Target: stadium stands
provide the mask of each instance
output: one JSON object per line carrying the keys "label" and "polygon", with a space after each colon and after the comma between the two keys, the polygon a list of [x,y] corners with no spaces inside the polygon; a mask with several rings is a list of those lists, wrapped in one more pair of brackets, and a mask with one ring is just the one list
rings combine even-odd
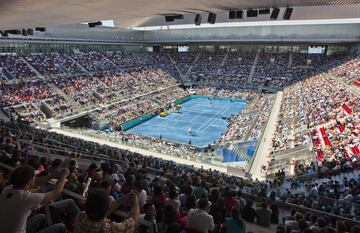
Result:
{"label": "stadium stands", "polygon": [[95,1],[81,0],[73,1],[20,0],[0,2],[0,233],[360,233],[360,0],[276,1],[226,0],[136,1]]}
{"label": "stadium stands", "polygon": [[[71,219],[67,224],[68,230],[77,232],[77,226],[80,216],[75,222],[71,221],[79,210],[75,205],[81,208],[82,194],[87,186],[87,180],[92,179],[89,190],[100,188],[108,195],[109,199],[124,200],[118,196],[126,195],[133,190],[139,191],[139,208],[147,215],[148,206],[153,204],[156,212],[140,221],[141,229],[146,226],[152,226],[158,229],[168,229],[174,224],[179,224],[179,228],[198,227],[191,223],[192,213],[188,211],[195,206],[198,201],[198,208],[202,208],[202,201],[212,202],[209,213],[213,218],[212,228],[219,230],[224,222],[224,218],[218,218],[220,213],[224,216],[231,216],[231,212],[236,207],[241,213],[242,218],[248,229],[254,228],[253,221],[261,226],[268,227],[272,224],[280,223],[278,208],[275,200],[286,200],[287,205],[298,207],[296,221],[303,219],[309,222],[308,228],[322,227],[311,221],[329,213],[346,214],[350,216],[357,213],[358,209],[356,205],[358,198],[352,195],[358,195],[359,187],[355,179],[344,179],[339,186],[333,186],[333,181],[314,182],[307,187],[309,194],[297,194],[289,189],[279,194],[279,185],[286,185],[286,182],[276,179],[272,183],[251,182],[219,173],[215,171],[195,170],[175,163],[115,149],[60,135],[12,123],[1,126],[1,161],[12,166],[17,166],[24,161],[31,166],[39,176],[54,174],[63,167],[69,168],[66,174],[68,181],[63,194],[64,198],[75,198],[76,202],[66,201],[66,210],[57,201],[52,205],[51,214],[54,219],[63,213]],[[271,211],[267,211],[272,217],[267,220],[261,208],[268,209],[264,204],[256,208],[252,207],[254,201],[259,204],[267,197],[272,200]],[[60,155],[66,161],[53,157],[34,157],[33,154],[40,154],[46,147],[52,155]],[[291,212],[291,216],[284,216],[285,227],[293,230],[299,227],[291,223],[295,213]],[[170,221],[162,216],[169,211],[173,214],[174,219]],[[339,219],[338,224],[348,219],[348,230],[353,224],[348,217]],[[108,156],[111,156],[112,164],[100,162]],[[130,219],[137,221],[138,213],[134,216],[130,210]],[[4,182],[6,182],[7,173],[2,165]],[[335,222],[328,222],[329,227],[336,227]],[[156,219],[155,225],[146,224]],[[75,161],[81,158],[86,160],[80,163]],[[338,199],[335,206],[331,198]],[[90,211],[85,205],[85,214]],[[304,212],[304,207],[308,208],[308,214]],[[328,212],[316,212],[317,209]]]}
{"label": "stadium stands", "polygon": [[[55,117],[60,119],[68,114],[89,110],[93,121],[86,131],[87,135],[116,141],[121,145],[140,148],[155,152],[202,162],[210,156],[190,145],[179,145],[175,143],[114,130],[110,132],[98,131],[104,124],[114,129],[147,113],[154,113],[180,99],[193,93],[215,97],[240,98],[247,101],[247,107],[237,115],[228,118],[228,128],[214,144],[221,146],[253,140],[260,141],[274,105],[276,95],[257,92],[266,86],[273,86],[282,92],[279,116],[269,153],[272,159],[296,148],[306,145],[314,145],[314,159],[310,164],[300,161],[295,165],[293,178],[287,179],[284,171],[280,171],[266,181],[248,180],[224,174],[218,171],[199,169],[125,150],[46,131],[15,123],[1,123],[0,136],[0,161],[8,166],[25,168],[21,164],[29,164],[38,178],[49,175],[54,178],[67,179],[64,192],[59,182],[55,189],[66,200],[49,204],[52,218],[62,223],[50,225],[63,233],[65,226],[69,232],[84,232],[79,228],[96,224],[86,219],[95,209],[87,209],[91,198],[100,198],[104,195],[115,203],[128,206],[120,215],[126,219],[115,227],[137,228],[139,232],[148,232],[149,227],[160,232],[177,232],[173,229],[183,229],[187,232],[220,232],[230,228],[231,221],[240,221],[242,227],[255,232],[260,227],[265,231],[275,231],[276,226],[285,227],[285,232],[301,232],[302,228],[321,233],[321,228],[355,230],[360,211],[359,142],[359,96],[345,86],[357,81],[359,57],[355,56],[308,57],[302,54],[233,53],[145,54],[114,52],[89,52],[91,53],[5,55],[0,57],[1,101],[4,111],[26,123],[41,123]],[[6,166],[2,166],[1,186],[15,182],[8,173]],[[208,226],[198,224],[197,212],[207,212]],[[189,89],[183,88],[179,79],[181,74],[196,87]],[[98,197],[91,197],[91,191],[99,188],[104,191],[98,193]],[[288,211],[279,211],[280,206],[287,210],[294,206],[296,210],[287,216]],[[40,219],[45,217],[41,213],[50,213],[46,209],[35,216]],[[108,219],[118,220],[118,214]],[[76,129],[67,129],[73,132],[81,133]]]}

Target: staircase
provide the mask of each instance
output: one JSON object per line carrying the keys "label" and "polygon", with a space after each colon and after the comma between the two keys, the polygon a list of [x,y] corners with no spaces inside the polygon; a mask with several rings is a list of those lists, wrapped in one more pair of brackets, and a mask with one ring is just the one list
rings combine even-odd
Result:
{"label": "staircase", "polygon": [[121,70],[121,68],[115,64],[115,63],[105,56],[106,55],[101,54],[104,59],[110,63],[115,67],[116,67],[117,70]]}
{"label": "staircase", "polygon": [[4,68],[0,67],[0,78],[3,77],[1,78],[10,79],[4,74],[3,70],[4,72]]}
{"label": "staircase", "polygon": [[194,65],[190,66],[187,72],[185,73],[184,78],[187,79],[191,73],[192,69],[196,64],[200,57],[200,52],[196,57],[194,61]]}
{"label": "staircase", "polygon": [[235,159],[236,162],[244,161],[249,162],[251,161],[251,157],[249,157],[245,151],[241,148],[240,149],[239,144],[231,144],[229,148],[230,151],[236,156]]}
{"label": "staircase", "polygon": [[252,79],[255,72],[256,68],[260,53],[260,51],[259,49],[254,60],[254,62],[251,69],[248,79],[248,82],[252,82]]}
{"label": "staircase", "polygon": [[167,55],[169,58],[172,64],[173,64],[179,75],[179,77],[174,77],[177,78],[180,82],[185,83],[186,81],[186,79],[184,73],[183,75],[180,69],[179,69],[176,63],[173,59],[170,54],[167,54]]}
{"label": "staircase", "polygon": [[224,163],[228,163],[243,162],[244,160],[237,154],[236,153],[236,152],[229,148],[224,148],[222,152],[223,158],[222,162]]}
{"label": "staircase", "polygon": [[61,96],[69,103],[72,103],[70,104],[77,108],[80,107],[78,103],[76,102],[71,98],[67,95],[60,89],[52,83],[48,83],[48,86],[55,92]]}
{"label": "staircase", "polygon": [[67,56],[67,57],[80,67],[83,71],[85,74],[86,72],[86,74],[91,76],[91,73],[86,69],[79,63],[70,56]]}
{"label": "staircase", "polygon": [[289,56],[288,68],[291,68],[292,67],[293,59],[293,53],[290,53]]}
{"label": "staircase", "polygon": [[223,67],[225,64],[227,60],[229,52],[228,54],[227,52],[220,66],[221,67]]}
{"label": "staircase", "polygon": [[70,72],[65,68],[59,64],[54,64],[55,66],[65,74],[70,74]]}
{"label": "staircase", "polygon": [[[251,135],[252,130],[253,130],[258,122],[258,120],[260,116],[260,114],[256,114],[256,116],[251,125],[244,139],[245,141],[249,140],[249,139]],[[262,112],[267,105],[268,104],[268,100],[267,102],[266,100],[261,108],[260,112]]]}
{"label": "staircase", "polygon": [[0,107],[0,120],[4,120],[2,121],[6,122],[10,121],[9,117],[5,113],[2,107]]}
{"label": "staircase", "polygon": [[190,66],[187,72],[185,73],[184,78],[187,79],[191,73],[193,66],[194,65]]}
{"label": "staircase", "polygon": [[2,72],[6,78],[10,80],[14,78],[8,70],[4,67],[3,66]]}
{"label": "staircase", "polygon": [[43,75],[25,59],[22,57],[20,57],[20,61],[21,60],[35,73],[38,78],[44,78],[44,75]]}

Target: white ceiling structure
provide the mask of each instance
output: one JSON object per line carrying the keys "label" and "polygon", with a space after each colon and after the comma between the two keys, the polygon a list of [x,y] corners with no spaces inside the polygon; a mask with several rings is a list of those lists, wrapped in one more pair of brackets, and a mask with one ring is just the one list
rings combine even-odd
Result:
{"label": "white ceiling structure", "polygon": [[[229,20],[226,11],[233,9],[253,9],[277,7],[295,7],[291,20],[349,18],[360,18],[360,0],[220,0],[133,0],[129,1],[121,0],[18,0],[0,0],[0,29],[13,29],[30,27],[58,25],[114,19],[117,27],[137,27],[159,25],[165,25],[164,15],[179,14],[185,15],[184,20],[177,21],[171,24],[194,24],[194,14],[199,13],[216,12],[218,15],[217,22],[225,22]],[[244,17],[243,21],[264,20],[269,20],[269,15],[248,19]],[[282,18],[283,13],[281,12],[278,18]],[[203,21],[207,19],[203,17]]]}

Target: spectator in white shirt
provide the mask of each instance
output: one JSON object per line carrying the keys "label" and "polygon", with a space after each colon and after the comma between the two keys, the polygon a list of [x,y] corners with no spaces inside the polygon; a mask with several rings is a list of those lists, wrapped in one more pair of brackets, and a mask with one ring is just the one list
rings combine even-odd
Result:
{"label": "spectator in white shirt", "polygon": [[215,228],[213,217],[207,213],[208,205],[208,200],[204,198],[200,198],[197,209],[191,209],[188,213],[188,222],[186,227],[189,229],[197,231],[201,233],[207,233],[210,231],[214,230],[214,226]]}
{"label": "spectator in white shirt", "polygon": [[35,172],[34,168],[28,165],[23,165],[12,172],[10,179],[11,186],[4,189],[0,197],[0,226],[1,232],[12,233],[61,233],[65,232],[65,226],[62,224],[55,224],[45,229],[41,229],[46,225],[46,217],[42,214],[37,215],[29,219],[28,218],[32,211],[40,206],[40,204],[44,204],[57,198],[62,193],[66,178],[69,174],[69,170],[65,169],[60,172],[60,178],[54,190],[46,193],[33,193],[29,191],[34,187],[34,185],[49,181],[51,177],[43,177],[35,180]]}

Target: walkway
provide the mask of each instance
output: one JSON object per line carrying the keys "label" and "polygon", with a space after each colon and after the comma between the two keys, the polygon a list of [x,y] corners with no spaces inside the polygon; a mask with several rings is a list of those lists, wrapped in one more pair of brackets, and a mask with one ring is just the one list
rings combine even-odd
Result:
{"label": "walkway", "polygon": [[250,174],[252,174],[252,178],[255,179],[261,180],[265,180],[265,176],[266,175],[261,172],[261,166],[265,165],[267,167],[268,163],[270,159],[269,152],[270,154],[270,149],[272,146],[272,138],[274,133],[276,129],[276,124],[280,110],[281,102],[283,94],[283,92],[277,92],[275,101],[268,121],[262,137],[253,162],[250,169]]}

